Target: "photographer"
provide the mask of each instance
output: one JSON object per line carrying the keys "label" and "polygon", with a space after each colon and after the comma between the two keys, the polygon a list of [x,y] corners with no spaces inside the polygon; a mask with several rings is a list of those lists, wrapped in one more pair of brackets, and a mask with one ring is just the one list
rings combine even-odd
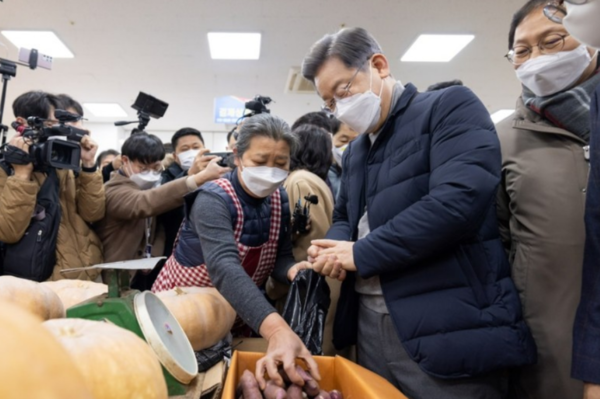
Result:
{"label": "photographer", "polygon": [[[180,178],[196,174],[204,170],[212,158],[203,156],[210,150],[204,148],[204,141],[202,137],[201,132],[193,128],[181,128],[171,137],[171,142],[173,149],[174,160],[162,173],[161,180],[161,184],[165,184]],[[164,227],[165,237],[164,256],[170,256],[173,250],[173,245],[184,217],[184,211],[182,205],[158,217],[158,224]]]}
{"label": "photographer", "polygon": [[222,173],[229,170],[216,165],[218,158],[212,157],[204,170],[188,177],[183,177],[162,185],[160,183],[163,167],[162,162],[165,156],[165,150],[162,142],[158,137],[144,133],[136,133],[129,137],[123,145],[121,153],[122,166],[106,185],[106,216],[99,224],[97,230],[105,248],[106,262],[124,261],[151,256],[162,256],[164,249],[164,230],[157,227],[155,217],[183,205],[183,197],[210,180],[218,179]]}
{"label": "photographer", "polygon": [[[61,269],[85,267],[103,262],[101,242],[87,225],[104,218],[105,200],[101,176],[97,171],[95,160],[97,145],[86,135],[81,142],[81,156],[82,170],[76,175],[72,170],[55,170],[60,186],[59,194],[61,214],[56,245],[56,264],[49,280],[57,280],[65,278],[75,278],[94,281],[99,272],[87,271],[65,275],[60,274]],[[22,240],[33,218],[38,194],[49,172],[32,163],[24,165],[4,163],[9,173],[4,168],[0,168],[0,241],[9,244],[15,244]],[[14,125],[19,132],[27,125],[27,118],[32,116],[47,119],[44,123],[47,128],[56,125],[53,111],[64,107],[59,98],[51,94],[39,91],[24,93],[13,102],[13,109],[16,120]],[[17,135],[9,144],[29,154],[30,140]]]}

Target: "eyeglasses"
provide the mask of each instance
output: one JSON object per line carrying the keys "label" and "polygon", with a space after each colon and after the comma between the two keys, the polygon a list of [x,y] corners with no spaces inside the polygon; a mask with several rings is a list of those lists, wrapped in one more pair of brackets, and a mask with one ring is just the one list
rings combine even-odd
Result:
{"label": "eyeglasses", "polygon": [[162,173],[164,170],[162,163],[154,166],[146,164],[143,164],[139,162],[133,162],[133,164],[139,171],[138,173],[154,172],[155,173]]}
{"label": "eyeglasses", "polygon": [[564,6],[564,2],[571,4],[578,5],[582,5],[588,2],[588,0],[555,0],[554,2],[550,3],[544,7],[544,14],[547,18],[556,23],[562,24],[563,20],[566,15],[566,10]]}
{"label": "eyeglasses", "polygon": [[569,34],[565,34],[551,33],[540,40],[537,46],[531,47],[522,45],[516,46],[504,56],[513,64],[517,66],[522,64],[529,60],[533,51],[533,48],[538,47],[541,53],[546,55],[560,52],[564,48],[565,42],[565,38],[569,36]]}
{"label": "eyeglasses", "polygon": [[[334,95],[333,99],[324,102],[321,109],[326,112],[333,113],[336,107],[336,102],[347,97],[350,93],[351,86],[358,74],[362,70],[364,63],[354,74],[351,78],[346,86],[342,90],[342,95]],[[365,61],[365,63],[368,62],[370,58]]]}

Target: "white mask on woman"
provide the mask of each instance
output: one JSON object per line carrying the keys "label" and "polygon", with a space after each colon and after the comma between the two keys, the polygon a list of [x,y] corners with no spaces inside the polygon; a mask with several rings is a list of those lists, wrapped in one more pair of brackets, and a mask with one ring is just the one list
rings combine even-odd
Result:
{"label": "white mask on woman", "polygon": [[591,57],[587,48],[584,44],[571,51],[564,51],[553,54],[543,55],[529,60],[520,66],[516,71],[517,76],[524,86],[531,90],[537,97],[545,97],[558,93],[567,89],[577,82],[591,62]]}
{"label": "white mask on woman", "polygon": [[191,149],[178,154],[178,158],[181,166],[183,170],[189,170],[192,166],[196,157],[200,151],[200,150],[195,149]]}
{"label": "white mask on woman", "polygon": [[263,166],[258,166],[246,167],[244,166],[241,173],[242,179],[249,191],[255,196],[259,198],[266,198],[275,192],[288,176],[289,172],[279,168]]}
{"label": "white mask on woman", "polygon": [[567,14],[563,19],[563,24],[569,33],[580,42],[597,49],[600,49],[600,31],[599,27],[600,15],[600,0],[589,0],[585,3],[580,5],[571,4],[565,2]]}
{"label": "white mask on woman", "polygon": [[370,86],[369,90],[363,93],[358,93],[346,98],[336,101],[336,106],[334,114],[339,120],[346,124],[354,131],[360,133],[372,133],[372,131],[380,119],[382,111],[381,106],[381,96],[383,89],[383,82],[382,80],[379,96],[372,91],[372,79],[373,69],[369,64],[370,74]]}

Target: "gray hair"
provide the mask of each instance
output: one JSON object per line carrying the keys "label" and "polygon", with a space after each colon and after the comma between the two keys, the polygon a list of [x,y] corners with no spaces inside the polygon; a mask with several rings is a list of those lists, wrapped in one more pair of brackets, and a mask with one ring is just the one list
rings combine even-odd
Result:
{"label": "gray hair", "polygon": [[238,152],[238,156],[242,157],[245,152],[249,149],[252,139],[256,137],[266,137],[278,141],[283,140],[289,145],[291,154],[295,151],[297,143],[297,138],[291,132],[289,125],[282,118],[266,113],[262,113],[246,119],[240,129],[236,146]]}
{"label": "gray hair", "polygon": [[372,35],[362,28],[345,28],[334,34],[329,34],[325,36],[313,45],[308,54],[304,59],[302,67],[302,74],[304,78],[314,83],[315,77],[320,67],[331,57],[336,57],[342,61],[347,68],[355,68],[363,70],[367,68],[366,61],[372,56],[377,53],[382,53],[381,47]]}

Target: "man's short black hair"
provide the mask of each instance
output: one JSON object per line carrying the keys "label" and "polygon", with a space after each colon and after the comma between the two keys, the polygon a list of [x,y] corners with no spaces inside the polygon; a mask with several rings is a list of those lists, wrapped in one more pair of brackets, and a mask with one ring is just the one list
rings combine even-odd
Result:
{"label": "man's short black hair", "polygon": [[290,171],[293,171],[302,169],[311,172],[325,180],[332,163],[332,142],[331,137],[328,131],[315,125],[309,124],[304,124],[295,129],[292,133],[298,139],[298,144],[291,155]]}
{"label": "man's short black hair", "polygon": [[510,51],[513,47],[515,39],[516,31],[519,26],[527,16],[537,9],[544,6],[550,2],[547,0],[529,0],[526,4],[521,7],[514,15],[510,27],[508,41],[508,48]]}
{"label": "man's short black hair", "polygon": [[137,133],[130,136],[125,142],[122,147],[121,153],[132,161],[137,161],[146,164],[151,164],[164,159],[166,154],[162,141],[157,136],[145,133]]}
{"label": "man's short black hair", "polygon": [[339,125],[337,130],[333,130],[331,115],[323,111],[318,112],[311,112],[304,115],[297,119],[292,126],[292,132],[298,128],[303,125],[310,124],[324,129],[328,132],[334,134],[339,130]]}
{"label": "man's short black hair", "polygon": [[54,119],[54,115],[50,115],[52,108],[56,109],[60,109],[62,104],[59,98],[52,94],[41,91],[30,91],[19,96],[13,103],[13,112],[15,117],[19,117],[26,118],[31,117],[48,118],[49,116]]}
{"label": "man's short black hair", "polygon": [[204,146],[204,141],[202,135],[200,131],[196,129],[188,127],[180,129],[172,136],[171,143],[173,147],[173,152],[177,148],[177,144],[180,138],[191,135],[198,137],[203,144]]}
{"label": "man's short black hair", "polygon": [[119,155],[119,152],[115,150],[111,149],[101,152],[97,157],[97,161],[96,163],[99,168],[101,164],[107,156],[115,156],[115,157]]}
{"label": "man's short black hair", "polygon": [[70,108],[74,110],[78,115],[83,117],[84,116],[84,112],[82,107],[81,104],[68,95],[66,94],[60,94],[57,96],[61,102],[62,106],[62,108],[60,109],[67,110],[67,112]]}

